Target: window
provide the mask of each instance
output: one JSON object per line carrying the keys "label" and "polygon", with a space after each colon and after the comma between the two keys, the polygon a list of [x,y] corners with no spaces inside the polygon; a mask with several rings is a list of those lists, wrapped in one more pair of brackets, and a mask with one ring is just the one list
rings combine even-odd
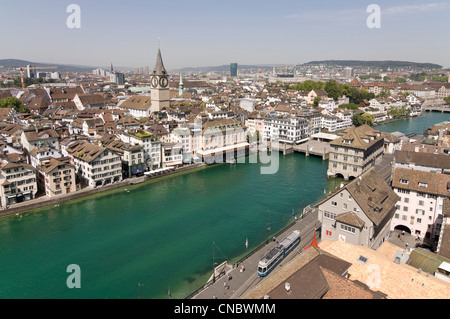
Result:
{"label": "window", "polygon": [[420,200],[419,203],[420,206],[424,206],[424,201],[422,200]]}
{"label": "window", "polygon": [[402,215],[402,220],[405,221],[407,220],[407,215]]}
{"label": "window", "polygon": [[400,183],[402,184],[406,184],[407,185],[408,184],[408,180],[402,179],[400,179]]}
{"label": "window", "polygon": [[324,213],[324,217],[329,218],[327,219],[332,219],[334,220],[336,216],[336,214],[329,212],[325,211]]}
{"label": "window", "polygon": [[416,209],[416,214],[420,214],[424,215],[425,213],[425,211],[420,209]]}
{"label": "window", "polygon": [[418,186],[421,187],[427,188],[427,185],[429,184],[420,182],[419,181]]}
{"label": "window", "polygon": [[337,202],[333,201],[332,200],[331,205],[336,207],[337,206]]}
{"label": "window", "polygon": [[363,264],[365,264],[368,260],[368,258],[361,255],[360,255],[357,261]]}
{"label": "window", "polygon": [[408,207],[406,206],[404,206],[403,209],[403,211],[408,211]]}
{"label": "window", "polygon": [[347,209],[347,204],[345,202],[343,205],[344,210],[345,209]]}
{"label": "window", "polygon": [[396,213],[394,216],[395,219],[399,219],[399,214]]}
{"label": "window", "polygon": [[341,229],[348,232],[355,233],[356,231],[357,230],[353,227],[348,226],[343,224],[341,224]]}
{"label": "window", "polygon": [[421,221],[421,218],[417,218],[417,223],[421,223],[422,219]]}
{"label": "window", "polygon": [[405,203],[409,203],[409,198],[405,197],[404,200]]}

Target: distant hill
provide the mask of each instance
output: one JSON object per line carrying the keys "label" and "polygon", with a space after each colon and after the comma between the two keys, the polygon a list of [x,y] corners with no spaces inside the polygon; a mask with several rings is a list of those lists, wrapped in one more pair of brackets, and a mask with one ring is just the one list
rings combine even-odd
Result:
{"label": "distant hill", "polygon": [[48,63],[42,63],[16,59],[0,59],[0,66],[3,66],[3,69],[7,69],[24,67],[28,65],[33,65],[31,66],[39,67],[56,66],[56,69],[42,69],[42,72],[56,72],[65,73],[67,68],[69,72],[91,72],[93,69],[93,67],[85,66],[71,65]]}
{"label": "distant hill", "polygon": [[[208,72],[229,72],[230,70],[230,66],[229,64],[227,65],[216,66],[198,67],[186,67],[179,69],[173,69],[168,72],[170,73],[184,73],[203,72],[201,73]],[[256,68],[265,69],[271,69],[274,67],[285,66],[284,64],[282,65],[277,64],[271,65],[242,65],[238,64],[238,69],[258,69]]]}
{"label": "distant hill", "polygon": [[324,60],[322,61],[312,61],[307,63],[301,64],[305,66],[308,65],[327,65],[331,66],[352,67],[369,67],[386,69],[389,68],[412,68],[435,69],[441,69],[442,67],[441,65],[430,63],[420,63],[404,61],[393,61],[389,60],[383,61],[372,61],[350,60]]}
{"label": "distant hill", "polygon": [[[14,59],[0,59],[0,68],[2,65],[4,70],[7,69],[24,67],[30,65],[37,67],[41,67],[56,66],[56,69],[42,69],[41,72],[56,72],[65,73],[67,68],[70,73],[91,73],[93,69],[101,68],[109,71],[110,67],[88,66],[83,65],[61,64],[47,63],[33,62],[24,60]],[[121,67],[114,67],[114,69],[121,70],[132,70],[131,68]]]}

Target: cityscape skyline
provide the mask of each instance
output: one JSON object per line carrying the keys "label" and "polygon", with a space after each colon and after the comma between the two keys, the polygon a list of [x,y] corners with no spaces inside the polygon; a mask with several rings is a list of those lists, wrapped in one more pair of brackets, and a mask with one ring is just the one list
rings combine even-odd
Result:
{"label": "cityscape skyline", "polygon": [[[91,66],[114,65],[133,68],[153,64],[158,45],[160,45],[168,69],[225,65],[235,62],[241,65],[300,64],[315,60],[398,60],[441,64],[445,68],[450,67],[450,58],[446,53],[450,48],[450,44],[442,40],[450,26],[447,16],[450,10],[450,2],[401,1],[391,2],[381,0],[376,3],[380,8],[380,28],[369,28],[367,22],[371,13],[368,8],[372,1],[319,2],[281,1],[275,7],[266,1],[240,3],[232,1],[220,5],[202,1],[189,2],[173,1],[160,3],[132,1],[126,3],[77,1],[80,11],[80,28],[68,28],[67,21],[72,12],[68,10],[69,1],[61,1],[56,5],[49,1],[34,1],[25,0],[13,2],[0,1],[0,44],[2,48],[0,59],[20,59],[43,63],[72,64]],[[17,14],[20,9],[21,23],[17,23]]]}

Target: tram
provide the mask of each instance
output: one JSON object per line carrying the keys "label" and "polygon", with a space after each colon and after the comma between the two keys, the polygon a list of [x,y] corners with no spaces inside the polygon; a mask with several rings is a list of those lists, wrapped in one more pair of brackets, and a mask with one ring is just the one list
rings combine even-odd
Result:
{"label": "tram", "polygon": [[286,237],[275,247],[268,252],[266,254],[260,261],[258,265],[258,275],[262,277],[266,276],[287,256],[300,242],[300,230],[295,230]]}

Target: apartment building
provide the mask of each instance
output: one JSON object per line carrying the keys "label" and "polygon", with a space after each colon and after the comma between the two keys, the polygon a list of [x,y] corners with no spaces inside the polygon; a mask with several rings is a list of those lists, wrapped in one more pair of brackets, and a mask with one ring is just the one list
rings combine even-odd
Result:
{"label": "apartment building", "polygon": [[391,220],[396,210],[396,204],[399,197],[391,188],[380,174],[373,167],[356,179],[332,193],[316,205],[319,211],[319,220],[322,224],[321,231],[321,239],[337,240],[347,242],[357,246],[361,245],[376,249],[388,238],[390,230]]}
{"label": "apartment building", "polygon": [[297,144],[308,139],[310,134],[309,131],[309,122],[304,118],[288,115],[278,115],[274,112],[270,112],[264,119],[264,128],[263,135],[264,139],[269,140],[277,140],[281,143]]}
{"label": "apartment building", "polygon": [[46,195],[51,198],[56,196],[75,192],[77,189],[75,171],[75,166],[70,163],[70,157],[62,157],[57,159],[52,158],[47,162],[41,164],[38,168],[39,173],[38,184],[40,189],[45,191]]}
{"label": "apartment building", "polygon": [[382,158],[384,150],[384,139],[380,131],[374,129],[365,124],[355,128],[350,128],[344,131],[341,137],[331,142],[330,143],[329,165],[327,173],[327,177],[333,177],[340,176],[346,179],[356,178],[380,162]]}
{"label": "apartment building", "polygon": [[145,165],[146,170],[153,170],[161,168],[161,142],[155,138],[155,136],[146,132],[139,132],[134,134],[130,133],[123,133],[119,134],[119,137],[122,142],[132,145],[141,145],[143,148],[144,159]]}
{"label": "apartment building", "polygon": [[46,145],[55,149],[59,149],[59,136],[57,132],[53,129],[46,128],[48,129],[32,129],[24,130],[21,135],[21,142],[24,148],[30,153],[35,147]]}
{"label": "apartment building", "polygon": [[121,158],[119,155],[107,148],[96,145],[89,142],[79,141],[68,146],[67,151],[73,159],[75,167],[76,173],[83,182],[90,187],[96,187],[105,185],[120,181],[122,180],[122,165]]}
{"label": "apartment building", "polygon": [[393,189],[400,197],[396,208],[396,212],[391,224],[391,230],[397,229],[404,230],[411,234],[424,238],[431,238],[437,242],[440,234],[443,221],[443,200],[450,197],[450,175],[438,173],[415,170],[400,168],[395,168],[393,176],[392,185]]}
{"label": "apartment building", "polygon": [[14,163],[3,163],[0,169],[0,205],[3,207],[13,204],[23,202],[29,200],[34,199],[38,189],[37,185],[36,172],[35,168],[29,164],[23,163]]}
{"label": "apartment building", "polygon": [[192,130],[193,134],[192,144],[193,158],[201,159],[208,163],[218,162],[223,162],[226,160],[244,156],[248,153],[249,144],[247,141],[247,128],[238,121],[234,119],[221,119],[217,120],[207,120],[203,122],[197,121]]}

